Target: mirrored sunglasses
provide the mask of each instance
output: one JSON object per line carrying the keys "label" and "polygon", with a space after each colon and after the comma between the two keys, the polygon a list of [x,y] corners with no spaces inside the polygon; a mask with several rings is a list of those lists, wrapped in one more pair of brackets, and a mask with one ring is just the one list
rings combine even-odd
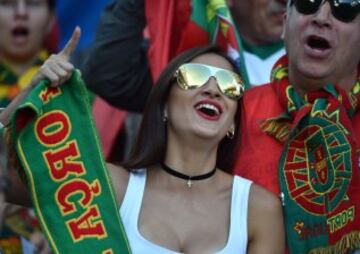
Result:
{"label": "mirrored sunglasses", "polygon": [[206,84],[211,77],[214,77],[216,80],[219,88],[222,93],[230,99],[237,100],[241,98],[244,92],[244,86],[242,81],[239,75],[229,70],[219,68],[203,64],[193,63],[188,63],[181,65],[175,73],[175,77],[179,86],[185,90],[198,88]]}

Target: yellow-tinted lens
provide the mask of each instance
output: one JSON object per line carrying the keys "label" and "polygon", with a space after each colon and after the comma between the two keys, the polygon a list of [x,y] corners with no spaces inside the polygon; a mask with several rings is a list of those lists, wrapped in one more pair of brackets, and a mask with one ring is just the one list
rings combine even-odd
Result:
{"label": "yellow-tinted lens", "polygon": [[181,66],[178,71],[177,78],[178,84],[184,89],[192,89],[200,87],[205,84],[208,80],[211,74],[209,70],[205,66],[197,64],[193,64],[189,63]]}
{"label": "yellow-tinted lens", "polygon": [[242,95],[243,92],[242,85],[240,78],[234,73],[231,72],[227,70],[220,70],[216,72],[215,76],[219,87],[222,92],[227,96],[232,99],[239,99]]}
{"label": "yellow-tinted lens", "polygon": [[217,81],[218,86],[221,92],[231,99],[237,100],[242,96],[244,88],[241,80],[239,76],[235,73],[231,71],[215,67],[202,64],[194,63],[188,63],[179,67],[178,71],[176,73],[177,82],[181,88],[186,89],[184,90],[198,88],[206,84],[210,77],[215,77]]}

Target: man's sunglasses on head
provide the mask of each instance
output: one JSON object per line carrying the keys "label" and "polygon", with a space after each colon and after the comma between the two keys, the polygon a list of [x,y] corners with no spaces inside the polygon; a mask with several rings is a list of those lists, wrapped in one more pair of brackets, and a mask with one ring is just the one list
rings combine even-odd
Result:
{"label": "man's sunglasses on head", "polygon": [[333,16],[340,21],[347,23],[351,22],[356,18],[359,13],[360,9],[360,0],[291,0],[290,5],[294,4],[297,11],[302,14],[307,15],[316,13],[320,8],[322,4],[326,1],[328,1],[331,7],[331,11]]}

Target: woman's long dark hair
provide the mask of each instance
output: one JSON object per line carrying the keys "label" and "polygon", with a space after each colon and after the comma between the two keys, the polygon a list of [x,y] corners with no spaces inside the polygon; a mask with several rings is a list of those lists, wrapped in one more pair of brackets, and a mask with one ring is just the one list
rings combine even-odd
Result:
{"label": "woman's long dark hair", "polygon": [[[189,62],[196,57],[208,53],[214,53],[223,57],[232,65],[235,72],[237,72],[236,64],[221,49],[214,45],[208,45],[208,46],[193,48],[186,51],[179,55],[170,62],[161,74],[147,101],[138,137],[135,145],[128,159],[122,164],[125,168],[130,169],[144,168],[161,163],[165,159],[167,136],[166,123],[163,122],[163,116],[164,108],[168,99],[169,93],[174,82],[174,74],[178,67],[185,63]],[[239,124],[240,118],[240,109],[239,104],[235,116],[235,134],[233,140],[226,137],[219,144],[217,155],[217,167],[229,172],[233,168],[236,146],[238,139]]]}

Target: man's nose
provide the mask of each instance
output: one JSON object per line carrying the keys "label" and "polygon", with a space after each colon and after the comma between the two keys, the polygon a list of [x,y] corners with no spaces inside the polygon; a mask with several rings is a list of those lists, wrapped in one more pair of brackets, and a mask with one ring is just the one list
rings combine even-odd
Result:
{"label": "man's nose", "polygon": [[332,18],[330,2],[326,1],[319,7],[319,10],[315,13],[313,14],[315,23],[321,26],[330,26],[331,24],[331,18]]}
{"label": "man's nose", "polygon": [[25,0],[16,0],[16,3],[14,5],[14,12],[16,17],[21,18],[26,17],[28,14],[28,8]]}

